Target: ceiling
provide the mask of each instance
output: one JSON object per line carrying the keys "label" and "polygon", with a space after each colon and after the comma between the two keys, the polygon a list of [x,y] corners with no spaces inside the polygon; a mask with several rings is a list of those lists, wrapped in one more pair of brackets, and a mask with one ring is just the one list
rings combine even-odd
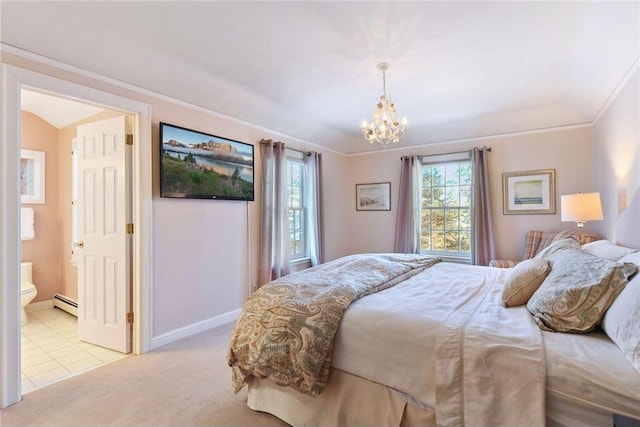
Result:
{"label": "ceiling", "polygon": [[387,75],[387,89],[400,115],[408,117],[409,129],[400,145],[417,145],[571,125],[591,123],[640,57],[640,3],[635,1],[527,2],[399,2],[336,2],[314,1],[286,2],[208,1],[72,2],[5,1],[0,2],[1,43],[19,48],[190,103],[347,154],[379,149],[365,142],[358,127],[363,119],[370,120],[382,86],[382,77],[375,65],[384,61],[392,63]]}
{"label": "ceiling", "polygon": [[52,96],[44,93],[23,89],[21,92],[21,109],[32,113],[40,117],[58,129],[59,129],[94,115],[105,109],[88,104],[56,96]]}

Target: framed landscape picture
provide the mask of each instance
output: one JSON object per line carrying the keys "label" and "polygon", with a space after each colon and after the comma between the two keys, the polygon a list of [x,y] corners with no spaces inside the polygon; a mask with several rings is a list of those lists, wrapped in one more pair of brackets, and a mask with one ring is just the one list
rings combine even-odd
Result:
{"label": "framed landscape picture", "polygon": [[384,182],[382,183],[356,184],[356,211],[391,211],[390,182]]}
{"label": "framed landscape picture", "polygon": [[503,214],[555,214],[555,170],[553,169],[531,171],[503,173]]}

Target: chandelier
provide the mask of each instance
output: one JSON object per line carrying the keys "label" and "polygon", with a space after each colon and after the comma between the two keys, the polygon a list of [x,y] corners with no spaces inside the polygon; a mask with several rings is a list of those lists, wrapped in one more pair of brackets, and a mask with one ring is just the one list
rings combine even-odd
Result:
{"label": "chandelier", "polygon": [[396,113],[395,106],[388,97],[386,91],[386,71],[391,64],[384,62],[377,65],[377,68],[382,71],[383,79],[383,92],[379,99],[374,112],[373,121],[368,122],[364,119],[361,125],[362,134],[369,143],[377,142],[381,144],[385,147],[390,143],[397,143],[404,135],[407,129],[407,120],[405,116],[400,122],[396,117]]}

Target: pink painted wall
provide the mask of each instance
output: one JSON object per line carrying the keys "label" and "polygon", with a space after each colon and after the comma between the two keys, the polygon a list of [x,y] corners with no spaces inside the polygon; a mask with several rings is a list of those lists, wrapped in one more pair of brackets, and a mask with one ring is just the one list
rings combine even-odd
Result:
{"label": "pink painted wall", "polygon": [[[392,251],[394,238],[401,156],[409,154],[426,155],[462,151],[477,146],[489,146],[493,149],[489,156],[490,184],[492,195],[492,215],[496,245],[496,258],[501,259],[520,259],[524,253],[524,236],[528,230],[559,230],[574,227],[574,225],[560,222],[560,195],[569,193],[594,191],[592,168],[592,127],[579,127],[565,130],[558,130],[500,137],[490,137],[472,141],[432,145],[403,149],[381,150],[373,154],[358,155],[349,157],[349,195],[348,199],[349,253]],[[541,169],[556,169],[556,213],[539,215],[504,215],[502,204],[502,173]],[[392,209],[388,212],[355,211],[355,184],[362,183],[391,181]]]}
{"label": "pink painted wall", "polygon": [[[603,205],[604,220],[595,224],[595,230],[611,241],[615,241],[615,221],[618,215],[626,206],[640,186],[640,71],[636,70],[607,109],[595,124],[594,131],[594,167],[595,189],[600,192]],[[640,221],[640,212],[637,212],[638,221]]]}
{"label": "pink painted wall", "polygon": [[58,198],[58,133],[56,128],[40,118],[28,112],[23,112],[21,116],[22,120],[22,148],[45,152],[45,204],[25,204],[21,206],[33,208],[35,236],[33,240],[26,240],[21,242],[21,260],[33,262],[33,281],[37,289],[37,297],[31,302],[36,302],[51,299],[53,294],[59,291],[60,281],[60,255],[58,243],[61,235],[61,220],[58,209],[59,205]]}

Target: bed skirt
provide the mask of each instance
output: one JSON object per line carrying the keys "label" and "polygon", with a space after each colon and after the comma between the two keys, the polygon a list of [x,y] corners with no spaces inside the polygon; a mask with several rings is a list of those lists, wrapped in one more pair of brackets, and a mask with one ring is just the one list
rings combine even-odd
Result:
{"label": "bed skirt", "polygon": [[435,410],[420,403],[390,388],[333,368],[330,373],[328,385],[317,398],[302,394],[290,388],[277,385],[270,380],[252,378],[248,385],[248,405],[251,409],[269,413],[296,427],[307,426],[394,426],[403,427],[414,426],[435,427]]}
{"label": "bed skirt", "polygon": [[[290,388],[277,385],[268,379],[251,379],[248,385],[248,406],[254,410],[269,413],[296,427],[309,426],[389,426],[408,427],[412,426],[437,427],[434,409],[398,391],[337,369],[331,368],[327,388],[316,398],[302,394]],[[572,427],[577,425],[595,427],[613,424],[611,410],[584,401],[580,401],[561,394],[547,391],[546,406],[546,427]]]}

